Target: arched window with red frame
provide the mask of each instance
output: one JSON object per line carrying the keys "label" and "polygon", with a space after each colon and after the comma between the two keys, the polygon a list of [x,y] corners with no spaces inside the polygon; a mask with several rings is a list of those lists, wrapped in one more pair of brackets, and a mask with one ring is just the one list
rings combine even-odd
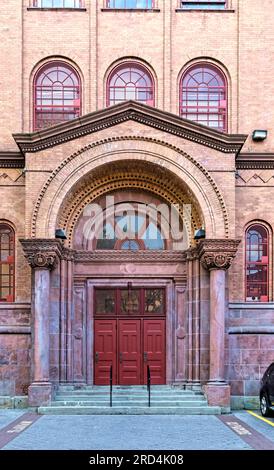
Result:
{"label": "arched window with red frame", "polygon": [[212,64],[203,63],[196,64],[188,69],[182,76],[180,86],[180,113],[181,117],[223,132],[227,131],[227,85],[226,78],[221,70]]}
{"label": "arched window with red frame", "polygon": [[81,112],[81,87],[80,78],[75,69],[68,64],[63,62],[56,61],[45,64],[37,73],[34,80],[34,130],[45,128],[79,117]]}
{"label": "arched window with red frame", "polygon": [[15,283],[14,279],[15,275],[15,234],[13,228],[9,225],[5,223],[0,223],[0,302],[13,302],[15,297]]}
{"label": "arched window with red frame", "polygon": [[137,63],[126,63],[118,66],[111,72],[107,84],[107,106],[109,106],[129,100],[134,100],[154,107],[154,82],[152,76],[147,68]]}
{"label": "arched window with red frame", "polygon": [[269,299],[269,233],[266,227],[261,224],[255,223],[248,228],[246,232],[246,301],[256,301],[267,302]]}

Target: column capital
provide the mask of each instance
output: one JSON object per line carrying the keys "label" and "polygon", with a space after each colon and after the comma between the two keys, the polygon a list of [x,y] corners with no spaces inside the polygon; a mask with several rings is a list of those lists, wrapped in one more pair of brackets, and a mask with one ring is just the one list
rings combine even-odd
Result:
{"label": "column capital", "polygon": [[30,265],[33,269],[38,268],[47,269],[51,270],[56,266],[57,260],[61,258],[63,246],[61,240],[49,239],[20,239],[21,245],[22,245],[25,257]]}
{"label": "column capital", "polygon": [[198,253],[200,261],[204,268],[208,270],[217,269],[226,270],[230,267],[233,260],[236,254],[239,244],[241,240],[233,239],[206,239],[200,241],[198,247]]}
{"label": "column capital", "polygon": [[187,261],[193,261],[197,259],[199,259],[198,249],[197,246],[195,247],[190,248],[184,253],[186,253],[186,257]]}

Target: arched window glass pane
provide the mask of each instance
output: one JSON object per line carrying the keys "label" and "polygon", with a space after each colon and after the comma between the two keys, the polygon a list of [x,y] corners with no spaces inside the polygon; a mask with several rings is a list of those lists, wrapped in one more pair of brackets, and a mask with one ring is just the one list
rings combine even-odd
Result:
{"label": "arched window glass pane", "polygon": [[159,227],[157,225],[157,221],[150,220],[146,215],[143,215],[136,211],[134,211],[125,215],[111,216],[110,220],[104,221],[103,227],[96,238],[96,249],[111,249],[134,250],[134,251],[142,249],[155,250],[161,250],[165,249],[164,238]]}
{"label": "arched window glass pane", "polygon": [[248,229],[246,233],[246,299],[249,301],[268,301],[269,258],[269,242],[268,231],[263,225],[255,224]]}
{"label": "arched window glass pane", "polygon": [[56,63],[47,64],[41,69],[36,76],[34,89],[35,93],[34,100],[34,129],[37,130],[71,120],[80,116],[81,103],[80,90],[80,80],[75,70],[67,64],[55,62]]}
{"label": "arched window glass pane", "polygon": [[6,224],[0,223],[0,301],[13,302],[14,300],[14,282],[15,258],[14,260],[15,252],[15,244],[14,231],[10,226]]}
{"label": "arched window glass pane", "polygon": [[138,242],[134,240],[125,240],[121,245],[121,249],[126,250],[133,250],[135,251],[140,249]]}
{"label": "arched window glass pane", "polygon": [[129,100],[133,100],[154,106],[154,90],[152,77],[146,69],[140,65],[132,64],[125,64],[115,69],[110,76],[108,83],[107,98],[108,96],[108,105],[112,105]]}
{"label": "arched window glass pane", "polygon": [[220,131],[226,131],[227,125],[227,102],[226,81],[221,71],[212,65],[209,66],[205,64],[192,67],[183,76],[181,81],[180,104],[180,115],[182,117],[213,128]]}

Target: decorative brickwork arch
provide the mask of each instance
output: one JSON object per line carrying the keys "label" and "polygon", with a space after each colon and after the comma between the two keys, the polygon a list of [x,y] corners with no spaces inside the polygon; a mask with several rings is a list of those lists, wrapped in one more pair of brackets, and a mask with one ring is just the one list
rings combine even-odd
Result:
{"label": "decorative brickwork arch", "polygon": [[[123,161],[101,166],[85,177],[80,180],[79,184],[74,187],[69,196],[65,199],[60,211],[60,215],[57,224],[66,230],[69,248],[72,246],[74,228],[85,207],[97,199],[114,191],[124,191],[127,189],[139,190],[145,194],[150,193],[159,197],[165,202],[169,204],[178,204],[180,217],[186,225],[189,239],[193,239],[194,231],[204,224],[201,214],[201,210],[196,200],[186,186],[178,179],[168,171],[164,173],[155,171],[154,166],[146,162],[134,161],[127,164]],[[188,219],[184,213],[184,204],[192,204],[192,210],[191,225],[187,219]]]}
{"label": "decorative brickwork arch", "polygon": [[[192,197],[192,201],[198,201],[193,205],[200,208],[200,214],[197,223],[202,220],[205,224],[207,238],[229,238],[229,219],[223,198],[214,180],[203,166],[193,158],[180,149],[161,141],[139,137],[118,137],[94,143],[71,155],[56,168],[46,182],[35,205],[32,220],[32,228],[31,237],[36,238],[54,238],[55,230],[61,220],[60,215],[64,210],[64,201],[77,191],[78,187],[85,178],[98,168],[108,164],[114,165],[121,161],[129,163],[133,161],[144,162],[154,168],[155,182],[159,173],[172,175],[177,178]],[[173,189],[176,194],[176,183]]]}

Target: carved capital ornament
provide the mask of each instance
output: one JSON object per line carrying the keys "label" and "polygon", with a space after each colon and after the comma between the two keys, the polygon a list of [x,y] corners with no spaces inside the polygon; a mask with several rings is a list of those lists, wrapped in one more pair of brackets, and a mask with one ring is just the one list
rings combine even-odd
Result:
{"label": "carved capital ornament", "polygon": [[34,270],[36,268],[52,270],[56,266],[57,262],[61,257],[62,251],[62,244],[59,240],[49,239],[20,239],[23,248],[25,257],[30,265]]}
{"label": "carved capital ornament", "polygon": [[218,240],[205,240],[201,241],[198,247],[198,252],[202,266],[207,270],[218,269],[227,270],[231,266],[232,262],[236,255],[238,246],[241,240],[230,239]]}
{"label": "carved capital ornament", "polygon": [[49,269],[49,270],[53,269],[56,264],[58,258],[57,257],[56,253],[43,253],[39,252],[41,253],[35,253],[27,255],[26,258],[27,258],[29,263],[32,268],[42,268]]}

